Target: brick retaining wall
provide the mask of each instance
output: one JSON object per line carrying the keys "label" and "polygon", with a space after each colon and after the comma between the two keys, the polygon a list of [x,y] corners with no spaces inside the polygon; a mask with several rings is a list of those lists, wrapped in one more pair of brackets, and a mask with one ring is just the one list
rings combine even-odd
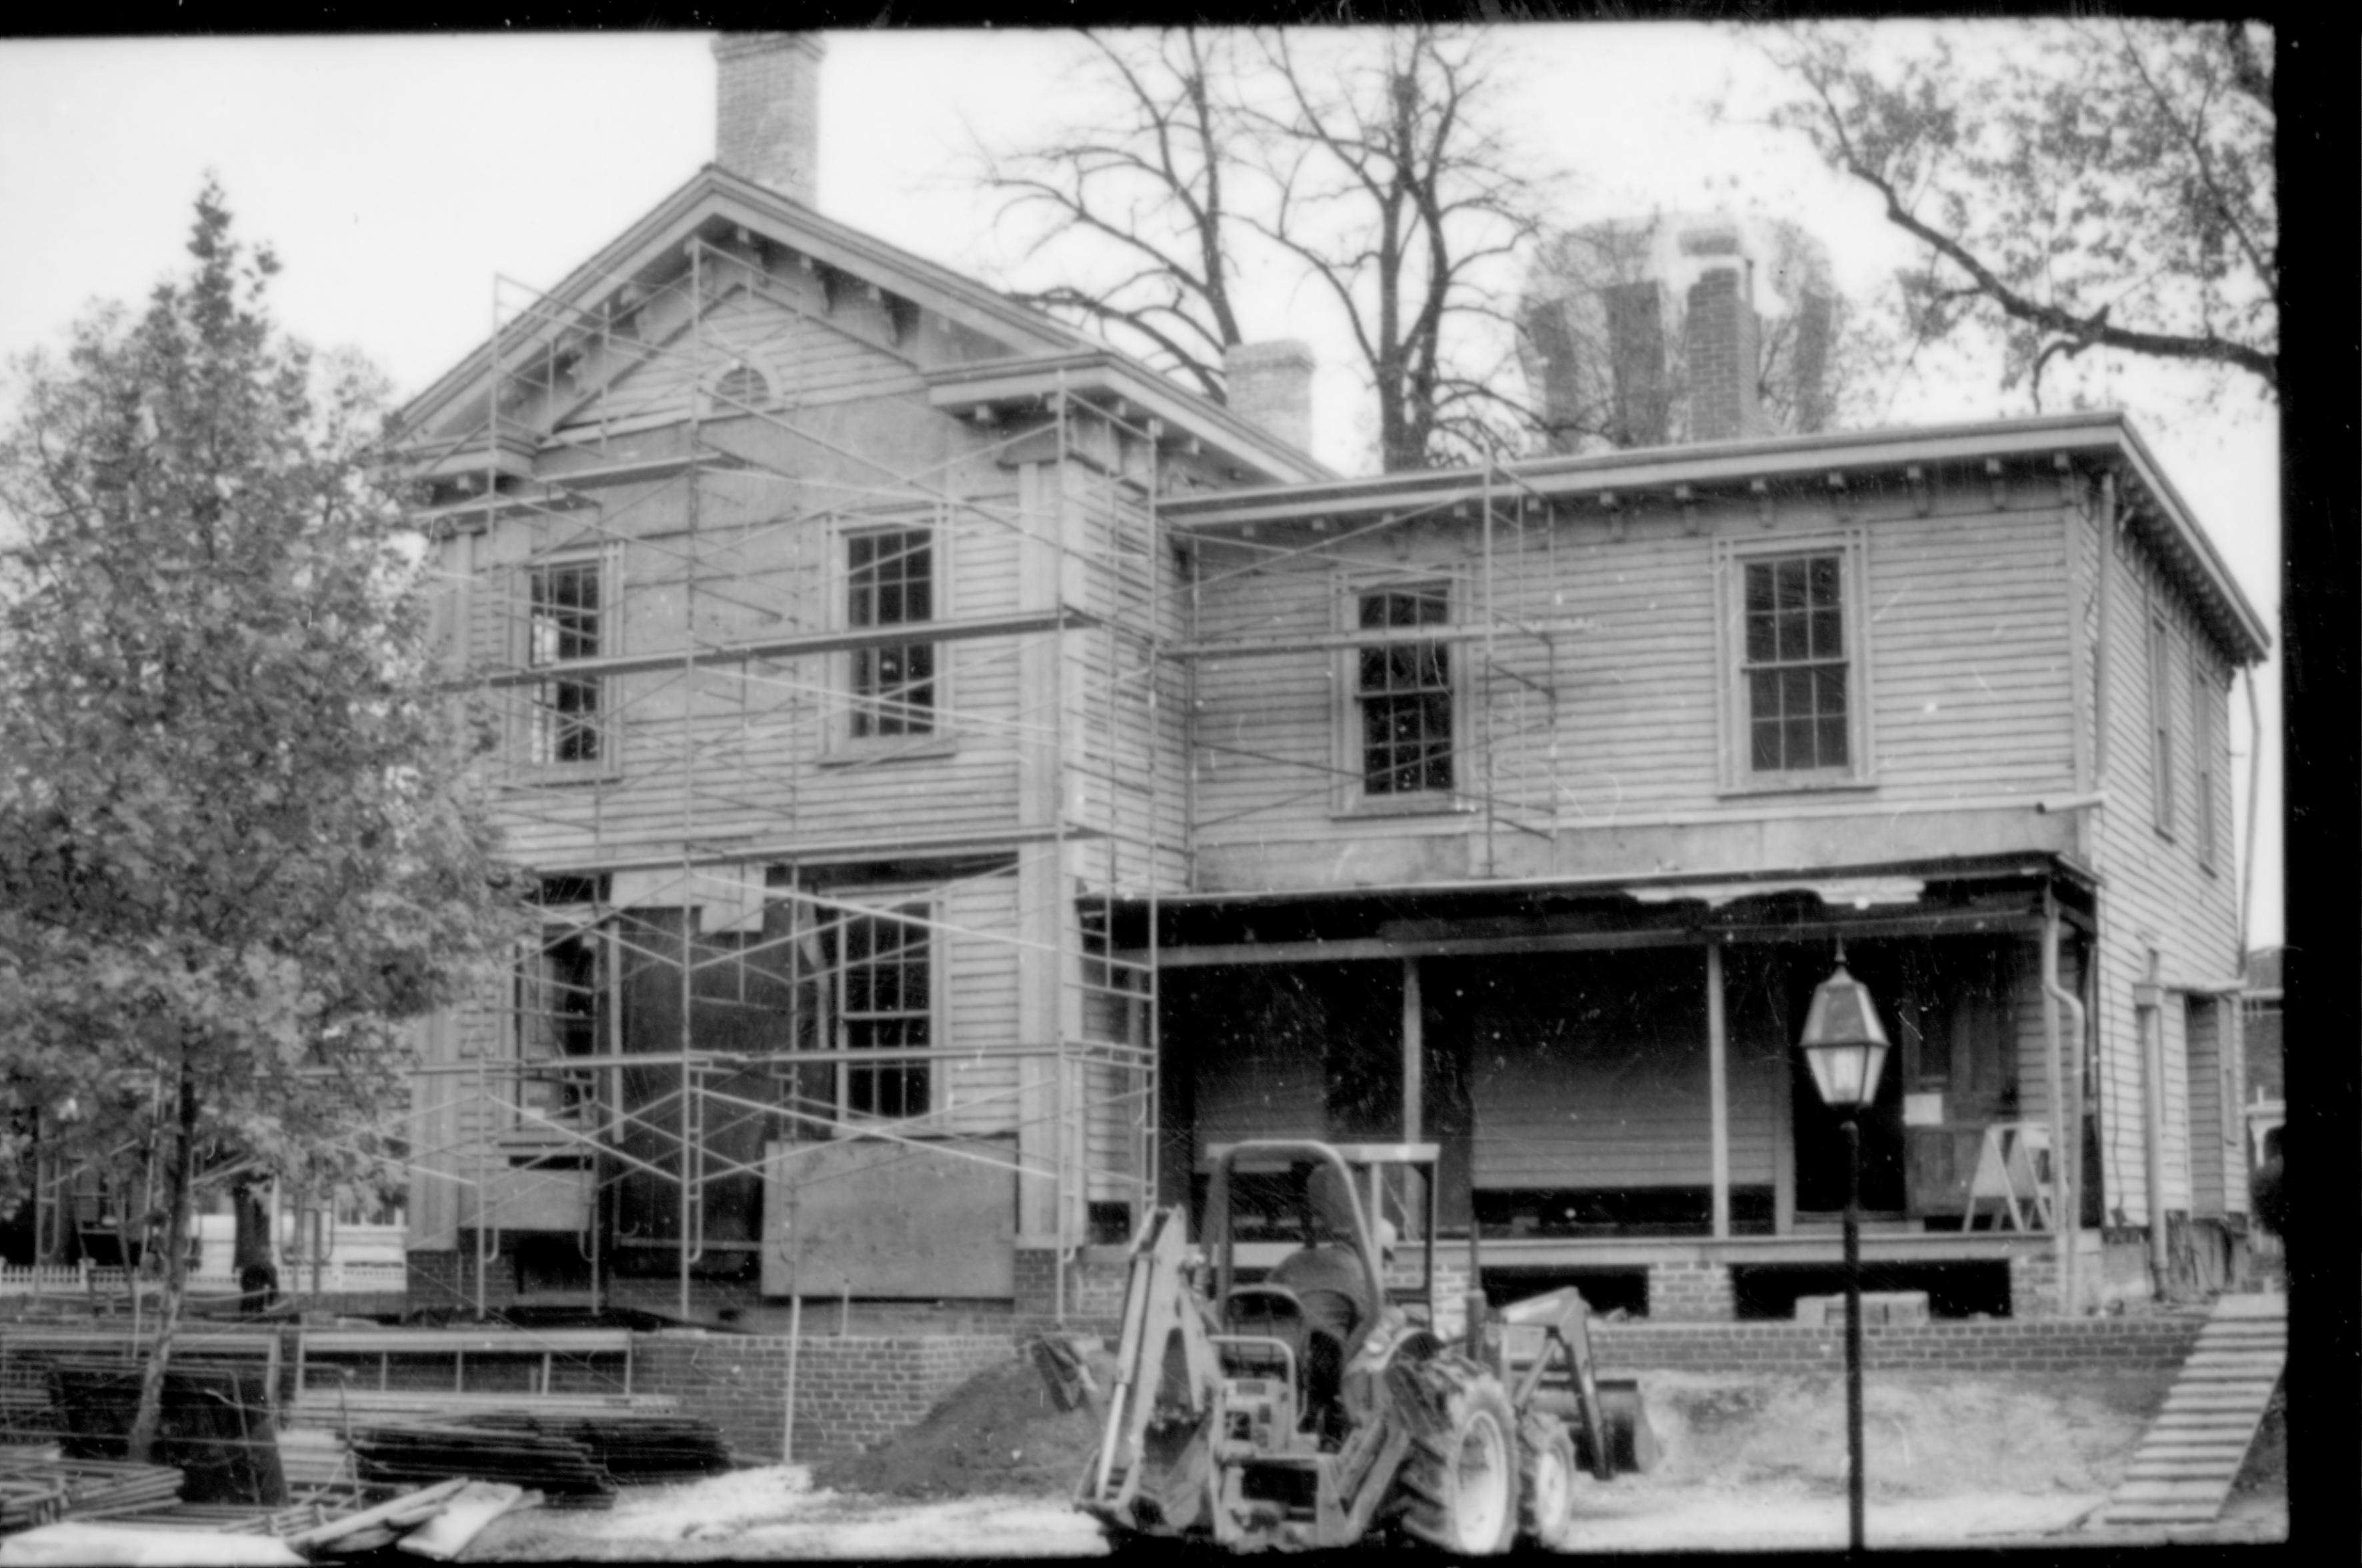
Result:
{"label": "brick retaining wall", "polygon": [[[796,1354],[795,1459],[804,1462],[841,1455],[906,1431],[975,1374],[1014,1358],[1016,1348],[1006,1335],[804,1337]],[[672,1331],[635,1336],[633,1387],[636,1392],[677,1394],[685,1411],[715,1420],[732,1445],[743,1453],[776,1458],[781,1453],[789,1342],[787,1338]]]}
{"label": "brick retaining wall", "polygon": [[[2205,1320],[2192,1317],[1943,1321],[1916,1325],[1864,1325],[1864,1355],[1866,1367],[2011,1374],[2107,1373],[2176,1369],[2187,1356]],[[1652,1370],[1843,1371],[1844,1338],[1841,1321],[1824,1327],[1790,1323],[1668,1324],[1633,1321],[1593,1324],[1594,1346],[1602,1369],[1614,1375]]]}

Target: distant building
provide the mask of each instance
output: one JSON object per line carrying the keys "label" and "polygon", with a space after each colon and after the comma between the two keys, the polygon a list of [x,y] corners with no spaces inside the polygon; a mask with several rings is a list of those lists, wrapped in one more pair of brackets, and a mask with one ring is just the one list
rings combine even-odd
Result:
{"label": "distant building", "polygon": [[2277,1152],[2279,1134],[2286,1117],[2282,971],[2285,948],[2278,946],[2257,950],[2247,959],[2243,1014],[2246,1041],[2246,1117],[2250,1169]]}
{"label": "distant building", "polygon": [[1544,450],[1561,453],[1816,433],[1831,423],[1837,380],[1833,355],[1843,315],[1824,247],[1799,227],[1782,220],[1679,214],[1585,225],[1547,240],[1529,279],[1521,310],[1521,354],[1529,385],[1540,389],[1549,433]]}

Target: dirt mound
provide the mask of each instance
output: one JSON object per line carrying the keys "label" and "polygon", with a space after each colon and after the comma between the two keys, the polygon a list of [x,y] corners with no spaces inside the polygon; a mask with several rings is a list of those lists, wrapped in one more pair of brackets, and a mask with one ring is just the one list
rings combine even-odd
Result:
{"label": "dirt mound", "polygon": [[[1889,1500],[1937,1497],[1968,1490],[2035,1496],[2105,1493],[2116,1483],[2170,1381],[2167,1376],[2005,1378],[1872,1370],[1866,1382],[1865,1443],[1870,1494]],[[1640,1376],[1648,1415],[1664,1453],[1649,1475],[1620,1477],[1616,1486],[1698,1493],[1727,1491],[1842,1496],[1847,1475],[1844,1381],[1840,1376],[1653,1372]],[[871,1450],[816,1466],[813,1484],[831,1489],[917,1498],[1009,1496],[1069,1497],[1098,1448],[1103,1403],[1059,1411],[1031,1358],[1014,1357],[964,1385],[912,1430]],[[1090,1370],[1101,1391],[1112,1386],[1112,1359],[1103,1349],[1089,1358]]]}
{"label": "dirt mound", "polygon": [[[981,1372],[935,1408],[918,1426],[880,1445],[814,1466],[813,1485],[826,1488],[914,1498],[960,1497],[994,1495],[1070,1496],[1098,1447],[1103,1404],[1087,1399],[1071,1412],[1058,1409],[1030,1355]],[[1113,1358],[1102,1351],[1089,1357],[1090,1373],[1102,1392],[1113,1384]]]}
{"label": "dirt mound", "polygon": [[[1935,1497],[1965,1488],[2025,1494],[2103,1492],[2115,1483],[2168,1385],[2165,1377],[2100,1376],[2013,1380],[1937,1373],[1872,1372],[1865,1381],[1864,1442],[1868,1489],[1874,1497]],[[1642,1376],[1643,1398],[1666,1457],[1644,1481],[1654,1486],[1717,1488],[1781,1486],[1812,1492],[1844,1490],[1847,1475],[1844,1380],[1838,1376],[1734,1375],[1660,1372]]]}

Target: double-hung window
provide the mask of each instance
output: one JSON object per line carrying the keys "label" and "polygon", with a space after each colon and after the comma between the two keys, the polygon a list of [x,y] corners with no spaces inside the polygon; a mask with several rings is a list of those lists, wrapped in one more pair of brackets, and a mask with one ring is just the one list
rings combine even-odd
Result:
{"label": "double-hung window", "polygon": [[1863,783],[1870,776],[1867,671],[1860,603],[1861,546],[1857,537],[1821,543],[1727,545],[1723,564],[1726,685],[1724,689],[1726,784],[1738,789],[1802,787]]}
{"label": "double-hung window", "polygon": [[[599,1047],[602,981],[600,947],[596,935],[557,927],[546,932],[543,943],[527,956],[517,970],[516,1054],[523,1064],[553,1063],[596,1054]],[[545,1075],[521,1074],[518,1081],[515,1121],[529,1127],[575,1120],[586,1088],[586,1074],[553,1071]]]}
{"label": "double-hung window", "polygon": [[2216,734],[2215,717],[2218,691],[2196,646],[2193,642],[2190,671],[2195,850],[2200,866],[2211,872],[2216,866],[2218,850],[2218,808],[2214,764]]}
{"label": "double-hung window", "polygon": [[[938,556],[933,530],[921,527],[864,530],[844,535],[847,578],[846,626],[855,631],[922,625],[934,619],[938,589]],[[855,740],[930,735],[935,731],[938,691],[937,648],[932,641],[866,641],[851,650],[849,734]]]}
{"label": "double-hung window", "polygon": [[2148,627],[2149,721],[2151,733],[2154,824],[2159,834],[2170,839],[2174,825],[2173,749],[2170,688],[2171,650],[2170,630],[2162,607],[2152,606]]}
{"label": "double-hung window", "polygon": [[612,739],[607,722],[605,682],[602,676],[564,674],[567,666],[611,652],[608,614],[612,575],[604,559],[593,558],[547,563],[527,570],[528,615],[526,661],[531,669],[548,672],[529,686],[527,751],[530,762],[551,765],[597,764],[612,761]]}
{"label": "double-hung window", "polygon": [[1372,638],[1351,652],[1352,752],[1347,766],[1355,801],[1364,806],[1449,803],[1458,784],[1457,708],[1452,643],[1448,638],[1423,638],[1421,630],[1448,628],[1451,621],[1451,587],[1448,580],[1363,588],[1353,595],[1353,629]]}
{"label": "double-hung window", "polygon": [[925,1049],[934,1044],[932,939],[925,905],[912,905],[887,913],[848,915],[841,928],[836,1017],[841,1045],[847,1056],[839,1071],[839,1113],[844,1121],[895,1120],[923,1115],[930,1108],[931,1069],[926,1059],[898,1058],[871,1064],[859,1060],[863,1053]]}

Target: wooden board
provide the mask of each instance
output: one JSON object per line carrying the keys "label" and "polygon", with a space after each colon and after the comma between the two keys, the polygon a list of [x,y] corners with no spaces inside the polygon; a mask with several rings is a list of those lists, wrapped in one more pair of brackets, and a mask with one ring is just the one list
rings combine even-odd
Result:
{"label": "wooden board", "polygon": [[891,1298],[1008,1297],[1013,1294],[1017,1202],[1014,1139],[961,1140],[925,1145],[854,1139],[820,1146],[772,1143],[767,1169],[762,1285],[767,1297],[796,1293]]}

